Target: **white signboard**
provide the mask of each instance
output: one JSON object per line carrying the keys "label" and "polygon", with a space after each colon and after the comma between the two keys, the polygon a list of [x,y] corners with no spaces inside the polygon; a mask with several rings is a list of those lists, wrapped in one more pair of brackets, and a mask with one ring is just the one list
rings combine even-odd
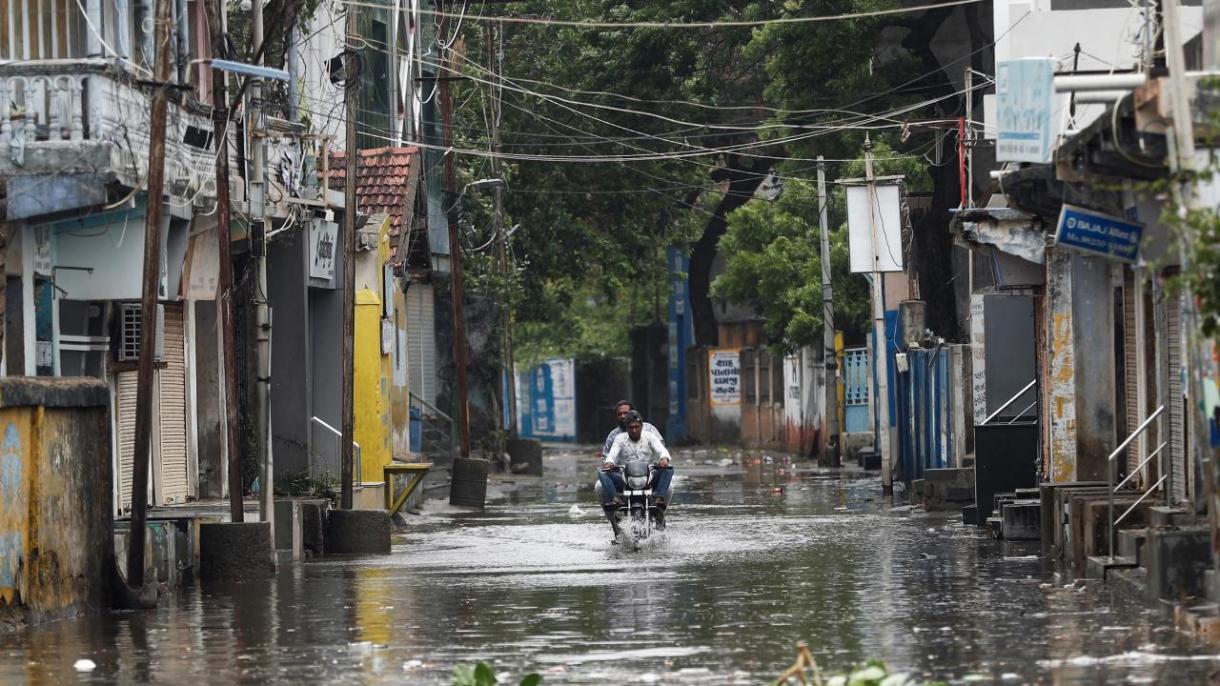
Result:
{"label": "white signboard", "polygon": [[709,350],[709,397],[712,405],[736,405],[740,403],[740,355],[738,349]]}
{"label": "white signboard", "polygon": [[334,223],[321,221],[315,221],[310,224],[309,237],[309,277],[330,280],[335,277],[335,254],[338,229],[338,225]]}
{"label": "white signboard", "polygon": [[1051,161],[1052,151],[1051,123],[1054,100],[1053,84],[1055,60],[1048,58],[1029,58],[997,62],[996,84],[997,110],[997,127],[996,158],[998,162],[1023,162],[1046,163]]}
{"label": "white signboard", "polygon": [[[850,265],[852,273],[890,272],[903,271],[902,226],[900,204],[900,189],[897,184],[874,185],[875,197],[868,186],[847,186],[847,199],[850,257]],[[873,241],[875,236],[877,243],[874,249]],[[874,257],[877,261],[874,268]]]}

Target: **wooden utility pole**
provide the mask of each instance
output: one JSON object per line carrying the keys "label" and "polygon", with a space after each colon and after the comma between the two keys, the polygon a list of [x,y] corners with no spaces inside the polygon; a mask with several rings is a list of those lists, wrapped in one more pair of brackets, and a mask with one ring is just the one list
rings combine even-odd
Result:
{"label": "wooden utility pole", "polygon": [[[460,439],[460,458],[470,457],[470,436],[468,402],[466,340],[464,323],[462,261],[457,209],[461,196],[457,191],[454,155],[452,148],[452,127],[453,111],[450,61],[447,53],[442,53],[440,85],[444,145],[446,149],[444,178],[445,182],[449,241],[450,245],[453,334],[452,354],[455,361],[457,416]],[[448,21],[443,13],[443,3],[438,1],[438,7],[441,11],[439,34],[452,42],[446,33]]]}
{"label": "wooden utility pole", "polygon": [[160,280],[160,257],[167,108],[172,57],[169,36],[171,13],[170,0],[157,0],[154,33],[155,49],[154,88],[151,106],[146,218],[142,283],[140,344],[138,369],[136,414],[131,492],[131,513],[127,563],[127,580],[130,587],[139,588],[144,585],[144,533],[147,516],[148,481],[151,446],[152,396],[157,330],[157,311]]}
{"label": "wooden utility pole", "polygon": [[[218,257],[218,290],[217,307],[222,330],[223,384],[225,401],[227,466],[230,513],[232,522],[244,522],[241,472],[238,401],[239,395],[236,368],[236,341],[231,243],[230,173],[228,151],[229,114],[225,71],[212,69],[213,128],[216,148],[217,238],[219,244]],[[214,55],[223,55],[226,48],[224,37],[224,0],[212,0],[206,4],[208,25]]]}
{"label": "wooden utility pole", "polygon": [[823,156],[819,155],[817,161],[817,169],[822,279],[824,346],[823,352],[825,373],[824,383],[826,392],[824,397],[825,441],[825,461],[828,466],[840,467],[838,407],[837,398],[837,362],[835,352],[835,335],[828,216],[827,194]]}
{"label": "wooden utility pole", "polygon": [[357,127],[359,83],[359,58],[356,52],[358,25],[358,5],[347,4],[344,94],[346,114],[345,137],[345,195],[343,237],[343,311],[342,315],[341,490],[340,507],[347,510],[353,507],[354,441],[354,345],[355,263],[357,220]]}

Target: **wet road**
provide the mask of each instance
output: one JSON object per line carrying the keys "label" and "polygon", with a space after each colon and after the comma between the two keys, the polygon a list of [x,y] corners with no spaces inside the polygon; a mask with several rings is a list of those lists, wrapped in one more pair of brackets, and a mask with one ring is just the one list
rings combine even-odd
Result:
{"label": "wet road", "polygon": [[[875,476],[802,473],[789,478],[718,465],[721,454],[685,455],[669,532],[637,554],[609,546],[609,528],[594,515],[590,480],[571,456],[549,452],[547,479],[502,485],[487,512],[470,515],[431,505],[398,538],[391,557],[313,562],[285,570],[273,581],[186,591],[157,611],[59,622],[0,638],[0,684],[104,683],[355,684],[448,683],[454,664],[485,659],[510,676],[538,670],[548,683],[762,684],[790,665],[796,640],[806,640],[824,668],[844,667],[872,656],[890,665],[958,683],[1205,683],[1220,667],[1220,656],[1172,632],[1168,617],[1099,588],[1078,588],[1044,570],[1030,546],[990,541],[948,516],[883,510],[874,502]],[[98,664],[92,673],[77,674],[72,665],[80,657]]]}

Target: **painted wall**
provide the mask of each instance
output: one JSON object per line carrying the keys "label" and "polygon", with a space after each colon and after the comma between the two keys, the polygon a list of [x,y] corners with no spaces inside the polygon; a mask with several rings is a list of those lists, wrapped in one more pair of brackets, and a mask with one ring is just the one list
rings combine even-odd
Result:
{"label": "painted wall", "polygon": [[107,608],[114,560],[113,521],[111,516],[110,429],[107,417],[108,389],[102,380],[87,378],[55,379],[11,378],[0,380],[0,623],[19,621],[31,622]]}
{"label": "painted wall", "polygon": [[1076,458],[1075,351],[1073,331],[1072,284],[1072,255],[1065,250],[1048,247],[1047,258],[1046,345],[1048,349],[1047,361],[1048,373],[1045,378],[1043,403],[1045,459],[1047,480],[1057,482],[1068,482],[1077,480]]}
{"label": "painted wall", "polygon": [[823,433],[825,418],[825,380],[826,370],[817,347],[807,346],[784,359],[784,398],[785,446],[787,451],[806,456],[815,455],[825,447],[825,438]]}

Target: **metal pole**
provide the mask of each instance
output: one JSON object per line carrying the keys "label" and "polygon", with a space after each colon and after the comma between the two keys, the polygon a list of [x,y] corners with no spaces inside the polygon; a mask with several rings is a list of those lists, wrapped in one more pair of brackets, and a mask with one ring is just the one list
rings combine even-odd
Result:
{"label": "metal pole", "polygon": [[[229,115],[225,72],[213,68],[212,75],[213,122],[216,151],[217,231],[219,271],[218,296],[217,303],[222,332],[223,379],[225,400],[227,466],[230,512],[232,522],[242,522],[244,518],[242,495],[238,402],[239,392],[237,382],[233,280],[230,229],[231,219],[228,143]],[[223,24],[224,0],[213,0],[207,4],[209,29],[215,54],[224,54],[225,45]]]}
{"label": "metal pole", "polygon": [[826,462],[831,466],[840,467],[840,456],[838,448],[839,432],[837,407],[836,378],[837,363],[835,353],[834,315],[831,270],[831,255],[829,238],[827,194],[823,156],[818,155],[817,167],[821,263],[822,267],[823,335],[825,374]]}
{"label": "metal pole", "polygon": [[172,55],[170,49],[171,0],[157,0],[154,31],[155,49],[155,82],[150,115],[150,138],[142,284],[140,345],[138,370],[136,414],[131,493],[131,515],[127,562],[127,580],[130,587],[139,588],[144,585],[144,534],[147,516],[148,476],[151,453],[152,398],[157,332],[157,308],[160,279],[161,223],[162,213],[167,110]]}
{"label": "metal pole", "polygon": [[[266,172],[264,138],[265,130],[265,113],[262,100],[264,91],[261,79],[254,79],[252,86],[251,128],[251,140],[253,151],[252,177],[257,189],[254,195],[259,200],[258,207],[251,207],[252,220],[263,228],[256,237],[252,231],[250,244],[252,251],[257,250],[256,339],[257,454],[261,468],[260,484],[260,521],[270,523],[274,532],[274,469],[271,445],[270,398],[272,314],[269,302],[267,270],[267,233],[265,208],[266,186]],[[263,65],[264,58],[263,0],[255,0],[252,4],[252,41],[257,48],[256,64]]]}
{"label": "metal pole", "polygon": [[[466,338],[464,325],[462,261],[457,206],[461,196],[456,191],[456,177],[452,147],[452,121],[453,115],[451,79],[443,77],[451,76],[448,53],[442,53],[440,94],[441,100],[445,154],[445,186],[448,191],[446,200],[451,263],[451,288],[453,331],[452,355],[455,363],[457,415],[460,440],[459,447],[460,458],[470,457],[470,436],[468,404]],[[447,18],[441,14],[439,35],[446,36]],[[438,8],[443,7],[443,2],[438,2]]]}
{"label": "metal pole", "polygon": [[342,377],[341,388],[341,490],[340,507],[347,510],[353,508],[354,430],[354,358],[355,256],[357,221],[357,140],[356,119],[358,115],[358,98],[359,86],[356,47],[358,25],[357,21],[358,5],[350,3],[347,7],[344,94],[346,109],[345,144],[345,189],[343,239]]}
{"label": "metal pole", "polygon": [[869,190],[869,225],[873,253],[872,272],[872,296],[874,323],[874,366],[877,377],[876,383],[877,391],[875,400],[877,409],[878,425],[876,445],[881,457],[883,493],[890,496],[893,489],[889,434],[888,379],[888,346],[885,334],[884,305],[882,274],[879,269],[880,258],[877,227],[877,197],[873,169],[872,141],[866,137],[864,144],[866,183]]}

